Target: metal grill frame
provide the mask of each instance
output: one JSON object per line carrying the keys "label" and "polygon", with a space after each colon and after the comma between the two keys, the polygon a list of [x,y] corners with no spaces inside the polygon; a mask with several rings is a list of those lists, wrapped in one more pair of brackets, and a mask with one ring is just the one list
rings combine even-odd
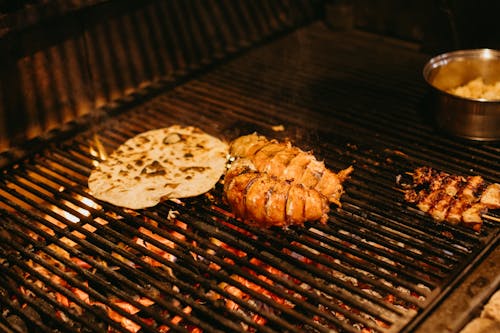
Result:
{"label": "metal grill frame", "polygon": [[[424,87],[413,74],[426,57],[394,44],[378,45],[376,39],[360,33],[332,33],[319,22],[244,55],[140,104],[120,108],[101,126],[47,146],[38,153],[4,168],[0,185],[1,251],[4,256],[1,303],[9,312],[33,324],[38,330],[50,332],[56,324],[62,332],[78,330],[57,317],[60,310],[84,327],[88,322],[56,301],[39,287],[22,280],[19,271],[28,273],[118,331],[124,328],[65,288],[53,283],[26,263],[30,259],[107,306],[117,313],[139,323],[146,333],[157,329],[107,300],[102,289],[138,308],[142,315],[181,333],[193,325],[209,332],[242,330],[239,323],[263,332],[308,330],[321,332],[329,330],[312,319],[315,314],[341,331],[356,332],[357,328],[339,318],[343,316],[378,332],[404,332],[414,328],[498,242],[499,227],[487,219],[481,232],[475,233],[460,226],[438,225],[408,205],[394,187],[396,174],[423,163],[465,175],[472,169],[490,181],[499,181],[499,146],[493,143],[478,145],[441,136],[417,114]],[[204,197],[184,200],[184,204],[168,202],[137,214],[101,202],[102,209],[87,207],[90,217],[77,210],[82,198],[91,198],[86,192],[86,179],[95,158],[89,153],[93,135],[97,132],[107,148],[114,147],[133,135],[154,127],[178,122],[196,125],[211,133],[229,138],[255,130],[272,137],[288,137],[305,148],[313,148],[334,171],[353,163],[356,171],[347,183],[342,208],[332,212],[328,225],[308,224],[306,228],[264,230],[243,224],[232,218],[221,198],[220,186],[214,190],[215,203]],[[418,311],[409,313],[333,275],[334,270],[410,304]],[[208,296],[208,289],[251,313],[257,313],[267,320],[267,325],[261,326],[245,315],[228,309]],[[231,277],[242,276],[249,281],[294,304],[294,309],[283,306]],[[263,312],[253,303],[241,299],[222,287],[221,281],[274,308],[277,314]],[[281,68],[282,48],[290,51],[308,43],[307,63],[293,58]],[[175,257],[188,267],[170,261],[132,241],[136,236]],[[86,262],[99,274],[92,274],[54,250],[51,243]],[[392,325],[386,329],[364,317],[346,310],[345,305],[355,307]],[[41,254],[52,257],[76,273],[78,279],[43,260]],[[173,210],[180,212],[179,219],[190,227],[185,230],[165,217]],[[253,258],[275,267],[285,275],[274,275],[252,262]],[[358,105],[351,99],[353,91],[342,82],[364,88]],[[210,241],[209,236],[245,253],[242,257]],[[140,231],[141,227],[175,244],[173,248]],[[134,298],[136,293],[154,301],[155,307],[144,306]],[[375,49],[382,54],[366,57],[360,62],[359,50]],[[399,66],[381,55],[403,57],[409,64]],[[21,300],[31,306],[44,320],[23,311]],[[314,287],[314,292],[301,289],[285,276]],[[143,255],[161,263],[161,268],[144,265]],[[375,65],[394,70],[389,77],[381,76]],[[339,315],[325,316],[316,304],[328,307]],[[60,209],[80,219],[74,223],[61,216]],[[407,295],[395,285],[417,292],[423,299]],[[274,124],[284,124],[287,130],[282,133],[271,130]],[[308,301],[300,302],[287,291],[301,293]],[[373,110],[365,110],[382,92],[385,100],[376,101]],[[326,268],[311,266],[299,260],[301,256]],[[37,296],[31,299],[20,292],[19,285]],[[15,330],[9,321],[0,315],[0,324]],[[34,241],[24,230],[30,230],[41,239]],[[183,326],[170,322],[176,316],[180,317]],[[172,236],[171,232],[181,233],[188,241]],[[265,280],[249,274],[249,270],[265,276]],[[166,296],[176,299],[180,307],[166,300]],[[49,221],[49,216],[63,224],[58,226]],[[62,238],[75,242],[78,246],[69,246]],[[96,286],[86,287],[84,280],[92,281]],[[120,247],[116,242],[125,243],[130,251]],[[257,73],[254,68],[266,68],[265,73]],[[41,228],[33,222],[44,224],[50,231]],[[216,270],[210,267],[210,262],[222,268]],[[314,298],[315,291],[320,291],[323,296]],[[316,83],[317,76],[328,81]],[[161,292],[161,297],[145,285]],[[322,93],[329,98],[316,99]],[[105,257],[105,266],[97,257]],[[136,264],[140,269],[130,267],[128,263]],[[191,315],[182,311],[191,307]],[[332,97],[339,103],[330,104]],[[169,276],[168,269],[177,273]],[[110,283],[117,283],[124,291]]]}

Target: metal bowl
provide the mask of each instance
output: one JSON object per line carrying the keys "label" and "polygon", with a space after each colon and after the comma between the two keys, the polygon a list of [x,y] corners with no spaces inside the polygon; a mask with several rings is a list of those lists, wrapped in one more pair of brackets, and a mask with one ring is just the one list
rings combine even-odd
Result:
{"label": "metal bowl", "polygon": [[500,140],[500,99],[466,98],[452,94],[448,90],[464,85],[477,78],[482,78],[485,84],[493,84],[500,81],[500,51],[488,49],[475,49],[455,51],[442,54],[433,58],[424,66],[423,73],[424,78],[431,87],[431,106],[435,121],[438,128],[452,135],[472,140],[491,141]]}

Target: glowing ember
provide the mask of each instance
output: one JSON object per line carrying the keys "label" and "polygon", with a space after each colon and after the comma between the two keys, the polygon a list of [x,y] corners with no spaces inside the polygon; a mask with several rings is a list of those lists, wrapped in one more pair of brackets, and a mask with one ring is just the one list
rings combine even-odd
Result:
{"label": "glowing ember", "polygon": [[[354,263],[368,264],[365,259],[343,251],[339,253],[339,249],[328,245],[327,239],[340,244],[347,249],[366,244],[376,249],[391,251],[376,243],[362,240],[356,245],[328,235],[313,227],[308,230],[311,234],[300,239],[290,241],[281,249],[274,249],[284,255],[292,266],[299,266],[310,272],[320,271],[322,277],[311,280],[304,280],[287,266],[272,266],[263,256],[253,255],[251,249],[234,245],[233,240],[217,236],[208,237],[203,241],[189,240],[192,231],[189,224],[178,219],[181,215],[177,210],[170,209],[164,213],[165,224],[137,214],[143,224],[137,226],[130,236],[129,243],[119,240],[111,252],[112,258],[116,260],[111,264],[96,257],[78,257],[54,244],[47,245],[57,256],[53,256],[41,250],[35,252],[39,258],[64,273],[57,273],[32,260],[28,263],[39,275],[49,277],[50,281],[70,292],[70,296],[40,279],[37,274],[27,274],[24,278],[42,289],[59,304],[82,313],[86,312],[76,300],[92,306],[99,306],[109,318],[129,332],[139,332],[144,325],[149,325],[159,332],[168,332],[172,330],[170,325],[182,327],[188,332],[201,333],[201,329],[191,324],[179,313],[170,314],[152,299],[164,297],[159,290],[150,298],[137,295],[130,298],[111,292],[105,295],[108,301],[96,300],[92,291],[94,286],[73,267],[99,274],[101,265],[111,269],[118,274],[131,274],[127,269],[144,270],[143,274],[151,270],[158,271],[163,278],[176,279],[185,273],[171,271],[174,265],[182,265],[185,257],[178,254],[180,242],[187,243],[194,267],[204,276],[213,278],[214,287],[200,286],[201,294],[191,299],[202,306],[212,303],[221,304],[222,310],[245,319],[235,324],[241,326],[241,331],[252,332],[258,331],[260,326],[274,324],[270,321],[273,317],[298,322],[290,323],[299,329],[309,330],[294,316],[296,312],[309,317],[310,322],[326,329],[337,330],[339,322],[355,327],[361,332],[369,333],[391,328],[391,314],[385,315],[383,307],[372,301],[376,299],[409,313],[413,311],[414,305],[400,298],[400,293],[416,299],[422,296],[382,279],[378,281],[400,292],[394,295],[376,285],[366,283],[375,277]],[[76,213],[89,217],[92,210],[101,208],[96,203],[86,197],[75,197],[82,207],[78,207],[68,201],[64,201],[68,208],[50,207],[53,211],[71,223],[83,223]],[[240,235],[241,239],[250,240],[259,237],[234,224],[221,220],[221,225]],[[172,297],[171,304],[187,315],[198,310]],[[158,323],[138,307],[158,310],[166,321]],[[77,241],[62,237],[61,242],[77,249]],[[83,228],[91,232],[100,232],[93,223],[83,224]],[[108,228],[113,224],[99,217],[91,219]],[[316,309],[309,315],[300,308],[304,303]],[[366,251],[389,265],[395,265],[394,261]],[[49,216],[62,229],[68,228],[68,224]],[[74,230],[70,234],[91,241],[89,237]],[[79,285],[65,279],[65,275],[80,279]],[[171,285],[172,291],[185,293],[179,286]],[[370,302],[369,311],[357,305]],[[23,288],[21,293],[34,297],[31,291]],[[63,311],[59,311],[58,315],[70,322]],[[359,294],[352,292],[347,285],[359,290]],[[227,214],[220,207],[217,211]],[[329,251],[320,251],[321,246]],[[55,236],[54,230],[47,229]],[[345,270],[353,271],[353,276]],[[113,332],[113,327],[109,327],[109,332]],[[368,300],[362,295],[369,295]],[[388,270],[385,274],[393,274]]]}
{"label": "glowing ember", "polygon": [[[106,160],[108,156],[108,155],[104,147],[99,138],[98,134],[93,134],[93,139],[90,145],[90,154],[95,157],[97,157],[101,160]],[[95,166],[99,165],[99,161],[95,160],[92,161],[93,166]]]}

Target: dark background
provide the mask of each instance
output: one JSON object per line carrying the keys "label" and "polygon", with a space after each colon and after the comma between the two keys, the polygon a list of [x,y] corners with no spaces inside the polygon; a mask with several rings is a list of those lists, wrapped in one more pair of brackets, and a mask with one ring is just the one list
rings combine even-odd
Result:
{"label": "dark background", "polygon": [[352,15],[350,21],[344,17],[344,23],[349,24],[354,28],[392,37],[415,42],[421,45],[421,51],[433,54],[448,51],[453,49],[486,47],[493,48],[500,48],[500,2],[493,0],[412,0],[408,1],[398,0],[328,0],[326,6],[342,8],[338,11],[330,11],[329,21],[338,22],[340,13],[344,7],[343,13],[347,16]]}
{"label": "dark background", "polygon": [[375,37],[392,39],[397,43],[405,43],[418,52],[431,55],[462,48],[500,48],[500,25],[497,17],[500,12],[500,1],[490,0],[266,0],[0,0],[0,153],[60,127],[97,109],[129,97],[140,89],[165,80],[175,81],[187,75],[310,22],[324,19],[331,28],[338,31],[354,29]]}
{"label": "dark background", "polygon": [[[423,49],[433,52],[455,48],[486,47],[496,48],[500,46],[500,26],[499,22],[500,2],[493,0],[341,0],[325,0],[326,9],[325,13],[336,25],[365,30],[371,32],[421,43]],[[118,2],[114,0],[0,0],[0,33],[2,34],[27,25],[42,22],[44,19],[66,13],[71,10],[82,8],[105,2]],[[289,0],[292,5],[295,0]]]}

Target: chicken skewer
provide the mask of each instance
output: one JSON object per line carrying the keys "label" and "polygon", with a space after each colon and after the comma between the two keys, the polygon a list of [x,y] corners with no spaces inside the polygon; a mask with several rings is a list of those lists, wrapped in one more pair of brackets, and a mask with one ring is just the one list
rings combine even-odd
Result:
{"label": "chicken skewer", "polygon": [[340,197],[344,191],[342,183],[352,171],[352,166],[336,174],[325,167],[324,163],[319,161],[311,154],[294,147],[289,143],[281,143],[274,140],[270,141],[266,138],[255,134],[240,137],[231,143],[230,153],[235,159],[224,178],[224,192],[226,201],[232,208],[235,215],[248,222],[267,227],[272,226],[282,226],[302,224],[307,221],[313,221],[318,220],[324,224],[328,219],[329,204],[334,203],[340,206]]}
{"label": "chicken skewer", "polygon": [[470,176],[466,177],[457,175],[453,175],[433,169],[429,167],[421,167],[416,169],[411,174],[414,183],[404,186],[405,200],[416,205],[420,210],[429,214],[438,222],[445,221],[452,224],[462,224],[475,230],[479,231],[483,222],[483,215],[490,209],[500,209],[500,184],[494,183],[488,183],[480,176]]}
{"label": "chicken skewer", "polygon": [[336,174],[326,167],[322,161],[318,161],[315,156],[296,147],[292,146],[290,142],[279,142],[275,140],[268,140],[265,136],[260,136],[254,133],[249,135],[239,137],[230,144],[230,155],[236,158],[247,158],[253,163],[257,171],[265,173],[273,177],[293,183],[300,184],[316,190],[326,196],[330,202],[340,206],[340,198],[343,193],[343,182],[353,170],[352,165]]}
{"label": "chicken skewer", "polygon": [[234,213],[245,220],[265,227],[295,225],[310,221],[318,220],[324,224],[328,219],[329,205],[328,199],[316,190],[308,188],[301,184],[291,183],[284,180],[280,180],[265,173],[258,172],[250,161],[246,159],[238,159],[232,166],[226,175],[224,182],[224,191],[226,200],[232,208]]}

